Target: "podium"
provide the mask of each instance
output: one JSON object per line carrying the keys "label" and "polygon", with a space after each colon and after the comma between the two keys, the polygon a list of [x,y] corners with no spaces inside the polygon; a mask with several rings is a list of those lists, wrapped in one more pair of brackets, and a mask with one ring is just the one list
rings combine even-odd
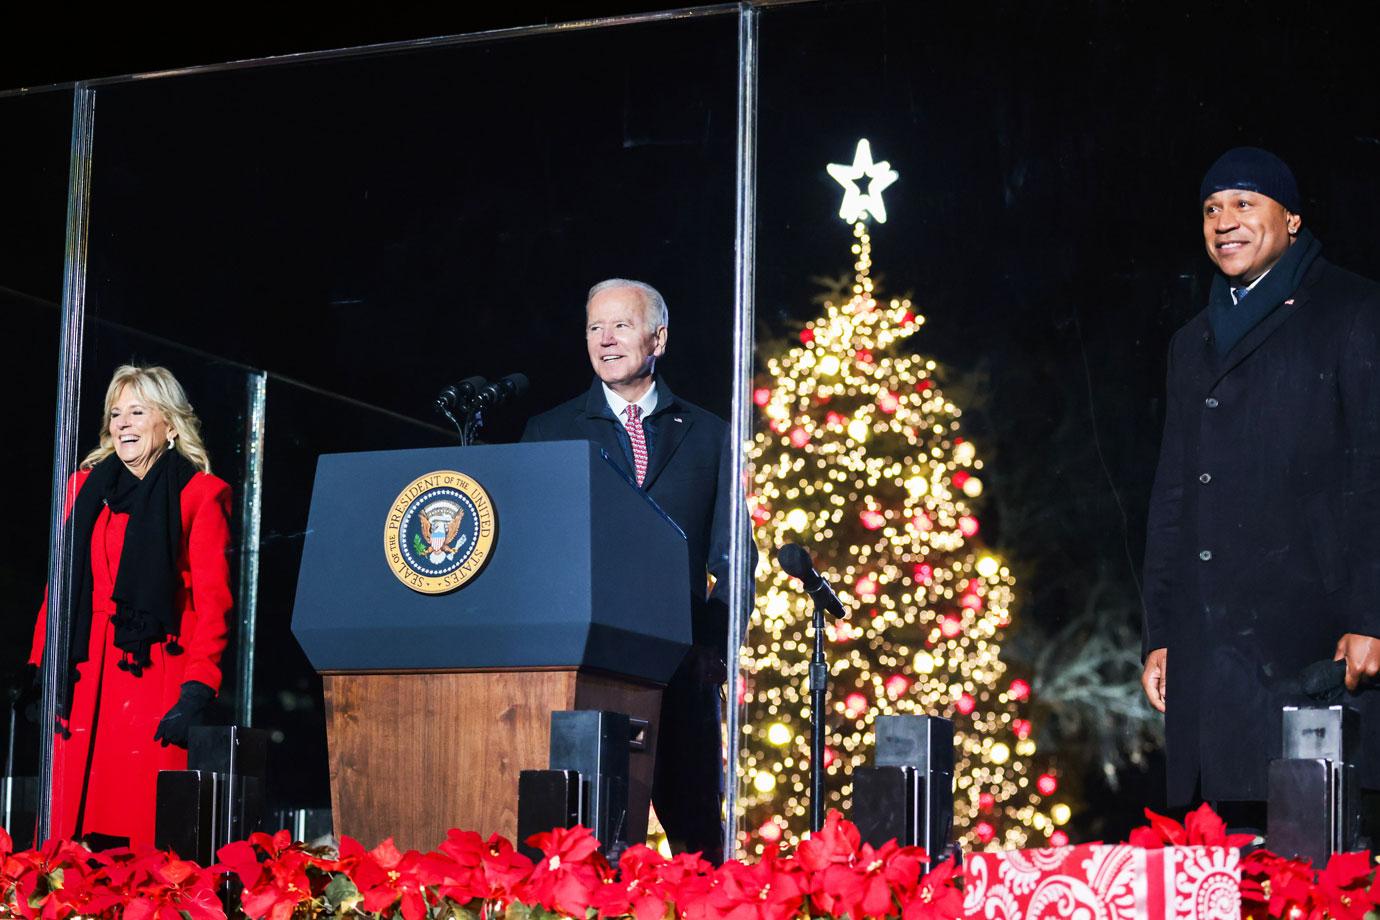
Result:
{"label": "podium", "polygon": [[401,848],[434,848],[452,827],[515,836],[519,773],[548,766],[550,712],[571,709],[612,709],[649,722],[645,750],[631,755],[628,840],[645,838],[661,691],[691,643],[687,544],[679,528],[591,443],[572,441],[323,455],[318,462],[293,614],[293,633],[324,682],[334,830],[371,846],[391,835]]}

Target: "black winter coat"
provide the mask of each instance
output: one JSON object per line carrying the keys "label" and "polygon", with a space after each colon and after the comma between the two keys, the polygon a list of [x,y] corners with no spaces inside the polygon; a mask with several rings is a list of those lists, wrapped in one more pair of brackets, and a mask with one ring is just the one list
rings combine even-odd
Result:
{"label": "black winter coat", "polygon": [[[652,430],[651,449],[643,490],[685,533],[688,545],[694,638],[695,644],[716,650],[720,658],[726,657],[728,621],[727,593],[730,562],[729,531],[732,495],[743,493],[732,488],[727,423],[714,414],[675,396],[664,382],[657,378],[658,405],[642,424]],[[600,447],[631,478],[633,465],[619,439],[619,424],[609,408],[600,381],[596,378],[586,393],[529,420],[523,434],[522,441],[586,440]],[[707,601],[707,572],[716,578],[714,597]]]}
{"label": "black winter coat", "polygon": [[[1264,800],[1268,761],[1281,755],[1281,706],[1298,701],[1298,674],[1308,663],[1333,657],[1337,640],[1347,632],[1380,637],[1380,286],[1317,258],[1294,294],[1219,359],[1205,310],[1175,334],[1170,348],[1166,423],[1149,514],[1145,579],[1144,652],[1166,646],[1168,794],[1170,804],[1187,804],[1198,790],[1206,800]],[[1380,789],[1380,688],[1349,697],[1363,711],[1362,785]]]}

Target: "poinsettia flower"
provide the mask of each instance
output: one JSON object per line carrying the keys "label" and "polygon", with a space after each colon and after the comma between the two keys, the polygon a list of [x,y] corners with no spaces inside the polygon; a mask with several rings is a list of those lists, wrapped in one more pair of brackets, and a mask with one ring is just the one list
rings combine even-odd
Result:
{"label": "poinsettia flower", "polygon": [[1287,859],[1263,849],[1251,852],[1241,863],[1243,902],[1264,903],[1269,916],[1297,919],[1311,913],[1315,873],[1309,861]]}
{"label": "poinsettia flower", "polygon": [[40,848],[27,851],[15,857],[18,871],[13,880],[13,894],[18,912],[28,918],[42,917],[46,920],[60,920],[80,913],[88,897],[87,876],[91,874],[90,861],[92,854],[84,847],[70,840],[54,839],[48,841]]}
{"label": "poinsettia flower", "polygon": [[801,841],[796,851],[796,858],[807,871],[818,872],[832,864],[839,863],[847,864],[856,858],[861,836],[856,826],[844,819],[840,812],[830,809],[822,829]]}
{"label": "poinsettia flower", "polygon": [[1325,909],[1330,920],[1361,920],[1375,905],[1372,893],[1365,888],[1372,870],[1371,853],[1367,851],[1333,854],[1325,868],[1318,876],[1314,897],[1316,902]]}
{"label": "poinsettia flower", "polygon": [[763,861],[751,866],[732,859],[712,875],[712,883],[700,896],[681,905],[687,920],[789,920],[799,914],[806,895],[795,872],[775,860]]}
{"label": "poinsettia flower", "polygon": [[391,908],[400,902],[401,911],[405,920],[423,920],[427,912],[426,892],[418,876],[417,867],[422,857],[417,850],[399,851],[391,836],[359,859],[349,877],[363,898],[360,907],[367,913],[391,913]]}
{"label": "poinsettia flower", "polygon": [[484,851],[481,855],[484,880],[487,889],[486,898],[505,902],[514,899],[526,883],[534,868],[533,862],[525,855],[517,851],[511,842],[497,834],[493,834],[486,842]]}
{"label": "poinsettia flower", "polygon": [[902,920],[953,920],[963,916],[963,896],[958,884],[958,870],[953,860],[947,860],[928,872],[921,881],[914,896],[903,904],[901,915]]}
{"label": "poinsettia flower", "polygon": [[1184,826],[1188,845],[1238,848],[1252,843],[1255,838],[1253,834],[1228,834],[1225,823],[1206,802],[1186,816]]}
{"label": "poinsettia flower", "polygon": [[263,863],[264,871],[255,887],[245,887],[241,895],[241,904],[249,919],[288,920],[298,905],[312,899],[312,886],[306,872],[309,861],[308,854],[299,849],[281,849]]}
{"label": "poinsettia flower", "polygon": [[581,918],[590,906],[593,893],[613,872],[598,851],[598,843],[590,829],[578,826],[573,828],[558,828],[531,836],[527,842],[542,851],[544,858],[535,864],[527,883],[526,893],[529,898],[549,910],[559,911]]}
{"label": "poinsettia flower", "polygon": [[1144,813],[1151,823],[1149,827],[1135,828],[1128,837],[1130,845],[1155,850],[1164,846],[1205,846],[1240,847],[1250,844],[1255,838],[1250,834],[1227,834],[1225,823],[1206,802],[1187,815],[1183,824],[1146,808]]}
{"label": "poinsettia flower", "polygon": [[[435,888],[438,895],[461,905],[486,898],[488,889],[483,872],[483,839],[476,833],[451,830],[447,840],[438,851],[429,852],[422,857],[417,869],[418,877],[424,886]],[[462,835],[468,835],[462,840],[454,839]]]}

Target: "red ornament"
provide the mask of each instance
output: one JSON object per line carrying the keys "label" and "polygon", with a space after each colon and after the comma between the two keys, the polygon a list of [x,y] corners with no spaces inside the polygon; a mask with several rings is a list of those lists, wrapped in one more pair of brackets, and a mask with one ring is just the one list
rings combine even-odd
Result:
{"label": "red ornament", "polygon": [[947,638],[954,638],[962,633],[962,627],[961,620],[956,615],[949,615],[942,618],[940,622],[940,632]]}
{"label": "red ornament", "polygon": [[764,840],[768,842],[778,842],[782,836],[782,827],[777,823],[775,818],[771,818],[764,822],[758,829],[758,835]]}
{"label": "red ornament", "polygon": [[961,489],[971,476],[966,471],[960,470],[954,473],[951,478],[953,483],[957,488]]}
{"label": "red ornament", "polygon": [[908,310],[903,313],[900,321],[902,325],[908,326],[914,324],[916,320],[915,314]]}
{"label": "red ornament", "polygon": [[928,564],[916,564],[913,568],[913,575],[915,580],[925,585],[931,584],[933,580],[933,574],[932,567]]}
{"label": "red ornament", "polygon": [[785,432],[788,426],[788,423],[782,420],[774,419],[768,423],[772,431],[779,434]]}
{"label": "red ornament", "polygon": [[876,596],[878,592],[878,586],[874,577],[869,575],[858,579],[854,585],[855,591],[859,596],[871,598]]}
{"label": "red ornament", "polygon": [[958,524],[960,532],[966,537],[974,537],[979,531],[979,522],[974,516],[964,516],[959,519]]}
{"label": "red ornament", "polygon": [[797,448],[802,448],[810,442],[811,438],[808,432],[804,428],[798,427],[791,431],[790,440],[793,446]]}
{"label": "red ornament", "polygon": [[878,401],[880,410],[885,413],[895,413],[900,405],[900,400],[896,395],[884,390],[879,394]]}
{"label": "red ornament", "polygon": [[860,349],[855,352],[855,359],[858,364],[873,364],[873,357],[871,351],[867,349]]}
{"label": "red ornament", "polygon": [[919,392],[927,392],[932,389],[934,385],[933,381],[929,379],[925,379],[916,385],[915,389]]}
{"label": "red ornament", "polygon": [[1009,694],[1012,699],[1022,701],[1029,698],[1031,690],[1030,685],[1025,681],[1021,679],[1014,679],[1010,685]]}
{"label": "red ornament", "polygon": [[913,517],[912,522],[913,526],[918,530],[922,532],[930,531],[933,527],[933,523],[929,517],[925,512],[919,512]]}
{"label": "red ornament", "polygon": [[972,594],[965,594],[962,598],[961,603],[964,608],[975,611],[980,610],[983,605],[983,601],[978,595]]}
{"label": "red ornament", "polygon": [[876,510],[868,509],[860,513],[860,520],[863,527],[869,530],[876,530],[885,525],[885,516]]}
{"label": "red ornament", "polygon": [[771,389],[763,387],[755,389],[753,397],[755,404],[760,407],[764,407],[770,402],[771,394]]}
{"label": "red ornament", "polygon": [[844,418],[842,415],[834,411],[829,411],[826,416],[826,424],[832,426],[838,426],[843,424]]}
{"label": "red ornament", "polygon": [[830,747],[826,746],[824,752],[824,757],[823,762],[826,769],[834,764],[838,759],[836,752]]}
{"label": "red ornament", "polygon": [[1055,830],[1049,836],[1049,842],[1052,847],[1061,847],[1069,845],[1068,835],[1062,830]]}
{"label": "red ornament", "polygon": [[896,699],[905,694],[912,684],[911,679],[905,675],[897,673],[888,677],[884,683],[885,690],[890,698]]}
{"label": "red ornament", "polygon": [[1040,793],[1047,796],[1056,793],[1058,786],[1058,782],[1055,776],[1049,773],[1039,775],[1036,784],[1037,788]]}
{"label": "red ornament", "polygon": [[1025,719],[1016,719],[1012,721],[1012,729],[1017,738],[1023,741],[1030,736],[1032,729],[1031,721]]}
{"label": "red ornament", "polygon": [[813,343],[815,337],[814,330],[808,327],[801,331],[799,337],[802,344],[808,345]]}
{"label": "red ornament", "polygon": [[991,812],[995,806],[995,796],[990,793],[981,793],[978,798],[978,806],[980,810],[985,813]]}
{"label": "red ornament", "polygon": [[739,674],[737,681],[737,702],[740,706],[745,702],[747,695],[747,680],[745,675]]}
{"label": "red ornament", "polygon": [[759,506],[753,510],[752,515],[754,522],[759,526],[768,523],[770,519],[770,513],[767,508]]}
{"label": "red ornament", "polygon": [[981,821],[976,824],[974,828],[974,833],[978,841],[985,844],[991,841],[995,836],[995,829],[992,824],[986,821]]}
{"label": "red ornament", "polygon": [[861,693],[855,692],[845,696],[844,714],[851,718],[858,718],[868,709],[868,701],[866,696]]}
{"label": "red ornament", "polygon": [[975,707],[975,700],[971,695],[965,692],[955,701],[955,709],[960,713],[964,715],[971,714]]}

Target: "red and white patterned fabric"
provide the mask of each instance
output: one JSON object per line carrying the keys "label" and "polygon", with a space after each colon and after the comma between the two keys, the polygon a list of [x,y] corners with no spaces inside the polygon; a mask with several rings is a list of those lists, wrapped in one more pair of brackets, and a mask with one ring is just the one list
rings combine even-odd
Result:
{"label": "red and white patterned fabric", "polygon": [[1239,852],[1227,847],[1175,847],[1148,849],[1126,845],[1085,844],[1071,847],[973,854],[966,857],[965,914],[969,920],[1238,920],[1241,910]]}
{"label": "red and white patterned fabric", "polygon": [[636,482],[640,487],[644,482],[648,467],[648,452],[641,417],[641,408],[636,404],[629,404],[625,410],[627,421],[626,429],[630,439],[635,465]]}

